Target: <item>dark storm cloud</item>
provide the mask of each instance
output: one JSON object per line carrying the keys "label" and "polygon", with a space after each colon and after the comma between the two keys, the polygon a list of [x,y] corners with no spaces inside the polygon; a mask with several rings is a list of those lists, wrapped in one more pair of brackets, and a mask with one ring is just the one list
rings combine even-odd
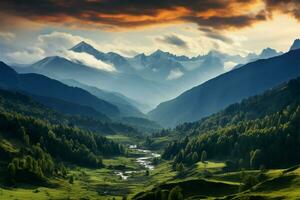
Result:
{"label": "dark storm cloud", "polygon": [[279,11],[286,14],[289,14],[294,17],[299,21],[300,21],[300,1],[298,0],[265,0],[266,6],[266,10],[270,12],[275,11]]}
{"label": "dark storm cloud", "polygon": [[224,29],[232,27],[240,28],[244,27],[249,26],[254,23],[259,21],[263,21],[266,20],[266,14],[262,13],[261,13],[254,16],[248,15],[228,16],[213,16],[208,18],[202,17],[198,17],[190,16],[184,17],[186,20],[195,22],[201,26],[211,27],[215,28]]}
{"label": "dark storm cloud", "polygon": [[[275,10],[290,14],[298,19],[300,17],[299,4],[299,0],[77,0],[73,1],[53,0],[2,0],[0,3],[0,12],[4,13],[8,16],[16,16],[43,23],[52,22],[72,26],[87,27],[96,28],[100,27],[113,28],[129,28],[140,27],[158,24],[182,22],[189,22],[196,23],[201,27],[207,27],[211,29],[217,29],[242,28],[267,19],[272,13]],[[259,2],[265,3],[265,8],[258,12],[253,12],[252,7]]]}
{"label": "dark storm cloud", "polygon": [[187,49],[188,47],[188,46],[187,42],[175,35],[167,35],[161,38],[159,38],[155,39],[159,42],[163,42],[162,43],[168,44],[179,47],[180,48]]}
{"label": "dark storm cloud", "polygon": [[[234,9],[238,5],[240,10],[243,6],[248,7],[254,1],[228,0],[198,0],[172,0],[142,0],[86,0],[70,1],[48,0],[29,0],[25,1],[21,0],[2,0],[0,3],[2,11],[11,14],[38,21],[62,22],[83,21],[89,24],[103,24],[115,26],[128,27],[141,26],[178,21],[189,21],[207,25],[204,19],[206,15],[216,11],[229,12]],[[220,16],[213,16],[218,14],[216,13],[212,16],[208,16],[209,26],[220,26],[219,19],[223,18]],[[234,21],[238,21],[238,19],[232,19],[228,18],[225,22],[223,19],[222,23],[229,21],[229,26],[235,26]],[[194,16],[201,14],[204,18],[198,18]],[[241,23],[246,21],[247,17],[244,17]]]}
{"label": "dark storm cloud", "polygon": [[22,13],[19,14],[40,15],[53,15],[60,14],[75,15],[86,12],[91,12],[111,14],[118,14],[141,15],[154,15],[161,10],[171,10],[177,7],[183,7],[193,11],[205,11],[208,9],[221,9],[225,7],[228,3],[233,2],[238,2],[238,0],[231,0],[227,1],[217,0],[203,0],[199,1],[195,0],[184,0],[186,1],[178,0],[126,0],[80,0],[74,1],[52,0],[2,0],[1,3],[3,8],[17,11]]}

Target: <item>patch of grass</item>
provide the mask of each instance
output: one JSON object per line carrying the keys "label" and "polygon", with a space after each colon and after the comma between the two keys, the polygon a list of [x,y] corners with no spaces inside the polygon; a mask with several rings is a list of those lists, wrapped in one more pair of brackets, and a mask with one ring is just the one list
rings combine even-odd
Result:
{"label": "patch of grass", "polygon": [[[216,197],[223,197],[223,196],[238,192],[239,186],[240,185],[235,184],[225,183],[221,181],[215,181],[203,179],[190,179],[192,180],[178,181],[159,185],[160,190],[166,190],[170,191],[170,190],[175,187],[179,185],[182,190],[183,195],[185,198],[194,198],[195,196],[203,198]],[[142,193],[135,196],[135,199],[147,199],[147,195],[150,193]],[[155,192],[156,188],[151,190],[151,192]]]}
{"label": "patch of grass", "polygon": [[220,172],[222,171],[225,166],[225,163],[223,162],[216,162],[210,161],[207,161],[203,162],[199,162],[195,165],[197,166],[197,170],[208,170],[213,173]]}
{"label": "patch of grass", "polygon": [[131,158],[123,157],[113,157],[115,158],[108,159],[104,159],[103,162],[105,166],[117,166],[122,165],[126,167],[127,168],[135,169],[139,167],[139,166],[136,162],[136,158],[130,157]]}
{"label": "patch of grass", "polygon": [[163,136],[165,137],[158,137],[154,139],[153,140],[153,141],[149,147],[152,150],[161,152],[164,148],[165,149],[170,142],[170,141],[174,140],[179,136],[175,137],[177,136],[172,137],[168,136]]}
{"label": "patch of grass", "polygon": [[143,140],[140,139],[136,137],[130,136],[128,136],[116,134],[117,135],[108,135],[105,137],[121,144],[128,145],[134,144],[138,144],[142,142]]}
{"label": "patch of grass", "polygon": [[[70,169],[69,174],[74,176],[74,184],[69,183],[68,179],[55,178],[48,181],[56,187],[45,187],[25,186],[21,188],[10,188],[0,187],[0,199],[83,199],[113,199],[111,198],[121,199],[125,195],[130,199],[137,194],[141,195],[145,195],[144,191],[154,191],[157,186],[165,190],[170,189],[176,185],[180,185],[183,190],[186,199],[284,199],[300,199],[300,169],[297,167],[291,168],[287,170],[281,169],[265,171],[266,179],[249,190],[239,193],[238,189],[242,181],[242,175],[257,175],[262,172],[258,170],[251,170],[226,173],[222,173],[222,168],[226,165],[222,162],[217,162],[209,161],[205,164],[200,162],[193,166],[185,169],[185,175],[179,177],[177,172],[172,170],[172,163],[167,161],[161,161],[151,173],[147,177],[143,171],[132,175],[127,180],[123,180],[114,172],[118,171],[107,166],[116,166],[123,165],[133,170],[142,170],[140,166],[136,163],[136,158],[133,154],[128,157],[117,157],[110,159],[104,159],[104,162],[107,167],[100,169],[90,169],[78,167],[74,167]],[[203,172],[207,170],[213,173],[211,177],[203,178]]]}

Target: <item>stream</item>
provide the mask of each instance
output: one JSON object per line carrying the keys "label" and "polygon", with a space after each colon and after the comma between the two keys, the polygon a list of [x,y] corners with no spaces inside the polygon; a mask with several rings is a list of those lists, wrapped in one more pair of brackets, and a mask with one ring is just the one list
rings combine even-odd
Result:
{"label": "stream", "polygon": [[136,161],[143,169],[144,170],[130,171],[115,171],[115,174],[121,177],[123,181],[124,180],[127,180],[130,176],[131,175],[135,173],[145,172],[145,170],[154,170],[155,166],[152,163],[152,159],[160,157],[161,155],[145,149],[141,149],[137,148],[137,145],[130,145],[129,148],[138,152],[144,153],[142,154],[145,156],[139,157],[136,160]]}

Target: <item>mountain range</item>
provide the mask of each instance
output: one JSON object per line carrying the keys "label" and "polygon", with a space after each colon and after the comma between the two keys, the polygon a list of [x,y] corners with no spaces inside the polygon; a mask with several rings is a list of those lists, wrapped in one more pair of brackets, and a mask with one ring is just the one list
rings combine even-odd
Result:
{"label": "mountain range", "polygon": [[244,65],[238,68],[221,75],[206,82],[183,93],[179,96],[169,101],[162,103],[149,113],[150,118],[155,119],[161,124],[167,126],[174,126],[180,123],[195,121],[221,110],[230,104],[238,102],[244,98],[260,93],[290,79],[300,76],[300,63],[299,59],[300,54],[300,50],[296,49],[282,55],[266,59],[261,59]]}
{"label": "mountain range", "polygon": [[146,118],[146,115],[142,113],[139,109],[143,110],[143,107],[137,103],[135,101],[128,98],[119,93],[115,93],[107,91],[102,90],[96,87],[83,84],[75,80],[69,79],[65,80],[60,80],[64,83],[71,86],[81,88],[89,92],[100,99],[104,100],[113,104],[117,106],[123,116],[132,117],[139,117]]}
{"label": "mountain range", "polygon": [[2,62],[0,64],[0,87],[9,90],[17,91],[29,96],[34,100],[48,107],[60,112],[71,115],[76,115],[89,117],[104,122],[127,123],[136,128],[143,131],[147,130],[160,128],[160,126],[151,120],[148,120],[146,115],[141,112],[133,105],[135,101],[125,97],[120,94],[104,91],[94,87],[82,84],[74,80],[65,80],[65,84],[59,81],[47,77],[43,75],[31,73],[23,74],[19,74],[6,64]]}
{"label": "mountain range", "polygon": [[113,117],[116,117],[120,115],[119,109],[114,105],[110,103],[100,99],[92,95],[83,89],[74,87],[70,87],[56,80],[47,77],[43,75],[30,73],[31,74],[19,74],[3,62],[0,62],[0,87],[7,89],[21,91],[32,95],[38,100],[43,102],[48,105],[52,105],[52,107],[67,109],[66,104],[70,106],[75,104],[77,107],[72,107],[70,110],[82,112],[86,110],[86,114],[95,112],[104,114],[105,115]]}
{"label": "mountain range", "polygon": [[38,73],[58,80],[71,79],[76,80],[84,84],[97,87],[101,89],[114,92],[123,93],[128,97],[134,99],[139,102],[154,106],[153,102],[159,102],[162,96],[165,96],[163,92],[168,87],[150,80],[147,80],[137,75],[117,72],[113,73],[86,66],[81,63],[78,63],[65,58],[57,56],[52,57],[47,57],[29,66],[20,68],[20,67],[15,68],[18,72],[25,73]]}
{"label": "mountain range", "polygon": [[83,41],[68,50],[77,53],[85,53],[90,55],[102,62],[113,66],[117,72],[109,72],[88,66],[77,59],[59,56],[47,57],[33,64],[26,67],[14,67],[15,70],[22,73],[37,73],[45,75],[58,80],[72,79],[86,85],[92,86],[102,90],[119,93],[129,98],[134,100],[140,105],[148,105],[138,109],[144,112],[150,110],[149,107],[154,107],[161,102],[172,98],[190,88],[200,84],[225,72],[224,66],[228,63],[235,64],[246,63],[251,60],[279,55],[281,52],[268,48],[264,50],[258,55],[254,54],[250,54],[245,57],[237,55],[230,55],[216,51],[212,51],[205,55],[190,58],[186,56],[178,56],[164,51],[158,50],[149,55],[139,54],[133,57],[125,57],[116,53],[112,52],[105,53],[98,50],[89,44]]}
{"label": "mountain range", "polygon": [[[197,120],[221,109],[230,104],[240,100],[245,97],[255,94],[276,84],[279,80],[272,83],[262,83],[264,87],[257,83],[252,87],[244,85],[245,88],[234,87],[233,85],[242,79],[250,85],[254,74],[260,73],[256,66],[260,65],[261,59],[267,59],[277,56],[281,57],[282,53],[270,48],[263,49],[260,54],[251,53],[244,57],[237,55],[231,55],[216,51],[211,51],[205,55],[190,58],[186,56],[178,56],[164,51],[158,50],[149,55],[139,54],[133,57],[125,57],[113,52],[104,53],[96,49],[89,44],[83,41],[68,50],[76,53],[80,56],[81,53],[88,54],[100,61],[115,68],[115,72],[102,70],[86,64],[79,59],[57,56],[47,57],[31,65],[24,67],[13,67],[20,73],[38,73],[63,82],[68,85],[77,87],[86,91],[95,97],[111,104],[117,108],[119,115],[123,117],[146,118],[145,112],[150,111],[150,107],[158,106],[147,115],[152,119],[165,126],[173,126],[182,122]],[[225,87],[233,92],[233,95],[224,96],[221,101],[218,97],[222,96]],[[260,70],[264,70],[269,73],[270,67],[263,66]],[[98,109],[106,115],[115,117],[111,113]],[[172,100],[159,104],[161,101],[172,99],[178,95],[180,96]],[[249,68],[252,73],[246,72],[241,72]],[[229,62],[231,66],[227,70],[226,67]],[[224,84],[218,80],[226,79]],[[286,73],[275,72],[282,76]],[[256,78],[262,81],[262,77],[257,76]],[[289,75],[282,80],[290,78]],[[197,88],[210,88],[208,89],[195,89]],[[57,108],[64,104],[56,105]],[[209,95],[205,94],[212,90]],[[253,64],[244,64],[249,62]],[[242,92],[243,89],[248,92]],[[198,112],[195,112],[195,107]],[[185,91],[190,88],[191,90]]]}

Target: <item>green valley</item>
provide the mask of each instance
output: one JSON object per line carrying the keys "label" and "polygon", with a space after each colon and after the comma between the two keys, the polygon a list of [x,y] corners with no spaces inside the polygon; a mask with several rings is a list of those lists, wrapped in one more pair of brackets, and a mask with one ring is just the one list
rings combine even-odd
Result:
{"label": "green valley", "polygon": [[[300,79],[296,79],[257,96],[251,97],[238,104],[234,104],[222,111],[194,123],[188,123],[178,126],[174,129],[165,129],[146,136],[120,124],[118,129],[93,129],[81,125],[83,119],[88,119],[79,115],[75,118],[47,108],[28,97],[17,92],[1,91],[0,135],[1,139],[0,146],[1,160],[0,197],[4,199],[153,199],[161,200],[168,199],[297,199],[300,195],[300,171],[298,156],[299,148],[295,143],[298,139],[299,132]],[[112,127],[116,127],[113,122],[106,122]],[[90,119],[91,126],[95,119]]]}

